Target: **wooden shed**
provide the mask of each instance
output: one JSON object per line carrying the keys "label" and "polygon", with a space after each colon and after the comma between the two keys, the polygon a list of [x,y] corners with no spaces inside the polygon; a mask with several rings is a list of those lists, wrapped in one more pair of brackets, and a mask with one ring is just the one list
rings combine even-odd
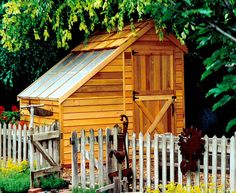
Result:
{"label": "wooden shed", "polygon": [[[62,139],[61,140],[61,164],[69,163],[71,159],[70,138],[73,130],[106,128],[111,127],[120,122],[120,114],[126,114],[129,118],[129,130],[133,130],[137,132],[142,131],[143,133],[156,131],[160,133],[171,132],[175,134],[180,132],[185,125],[184,94],[184,53],[187,53],[187,48],[183,45],[171,34],[165,34],[161,42],[156,34],[154,25],[152,21],[147,21],[134,24],[136,25],[135,32],[131,30],[130,26],[124,27],[123,31],[117,32],[98,32],[91,36],[87,44],[81,44],[72,50],[70,54],[63,59],[17,96],[20,101],[20,106],[24,106],[30,104],[44,104],[44,109],[54,112],[52,116],[44,117],[35,116],[35,124],[50,124],[57,119],[61,126]],[[29,113],[25,109],[23,119],[29,122]]]}

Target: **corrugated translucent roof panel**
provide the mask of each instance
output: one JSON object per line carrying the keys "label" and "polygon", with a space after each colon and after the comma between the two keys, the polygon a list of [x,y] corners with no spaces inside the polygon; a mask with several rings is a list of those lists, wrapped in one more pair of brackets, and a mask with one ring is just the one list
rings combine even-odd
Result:
{"label": "corrugated translucent roof panel", "polygon": [[77,54],[73,53],[70,54],[42,76],[31,85],[18,95],[18,97],[23,98],[43,98],[58,99],[65,94],[79,82],[83,79],[100,64],[107,58],[112,54],[115,49],[109,49],[111,50],[94,51]]}

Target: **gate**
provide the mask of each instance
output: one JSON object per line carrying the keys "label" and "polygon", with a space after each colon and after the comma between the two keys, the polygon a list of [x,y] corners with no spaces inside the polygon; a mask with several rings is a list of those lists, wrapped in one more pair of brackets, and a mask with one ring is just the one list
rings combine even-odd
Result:
{"label": "gate", "polygon": [[30,135],[30,150],[29,154],[30,158],[30,168],[31,174],[30,179],[31,187],[35,186],[33,185],[34,180],[39,178],[39,177],[51,174],[51,173],[60,172],[60,148],[59,150],[60,145],[59,140],[60,142],[60,131],[58,122],[56,122],[49,126],[45,126],[47,125],[31,128]]}

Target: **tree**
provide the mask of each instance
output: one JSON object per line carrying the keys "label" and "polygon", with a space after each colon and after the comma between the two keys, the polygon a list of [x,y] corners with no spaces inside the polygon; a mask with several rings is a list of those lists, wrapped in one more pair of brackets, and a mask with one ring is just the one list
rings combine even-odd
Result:
{"label": "tree", "polygon": [[[235,74],[236,62],[236,37],[235,39],[236,31],[236,5],[235,0],[181,0],[183,1],[171,0],[93,0],[89,1],[83,0],[64,0],[56,1],[51,0],[45,1],[27,0],[11,0],[4,5],[4,12],[0,34],[2,38],[3,47],[11,51],[17,51],[23,48],[29,48],[30,44],[27,38],[33,35],[36,40],[43,40],[47,41],[50,37],[56,37],[57,45],[59,47],[69,48],[69,42],[73,37],[73,31],[83,31],[86,38],[95,30],[97,26],[101,26],[109,31],[116,27],[121,31],[125,22],[133,23],[133,21],[148,18],[154,18],[156,29],[161,38],[163,30],[174,33],[181,42],[194,42],[198,50],[194,49],[195,54],[201,54],[201,50],[207,48],[209,53],[201,55],[204,59],[205,71],[202,75],[202,81],[221,72],[222,81],[216,83],[214,87],[207,92],[207,97],[214,97],[215,103],[212,110],[223,108],[229,104],[235,104],[236,96],[236,78]],[[229,118],[226,131],[235,129],[236,125],[236,114]]]}

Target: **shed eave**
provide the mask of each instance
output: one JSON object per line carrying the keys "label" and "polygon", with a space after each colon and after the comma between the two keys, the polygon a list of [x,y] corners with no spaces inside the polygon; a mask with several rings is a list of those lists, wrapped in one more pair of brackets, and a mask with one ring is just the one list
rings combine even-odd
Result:
{"label": "shed eave", "polygon": [[35,100],[43,100],[58,101],[59,99],[58,98],[54,98],[44,97],[35,97],[23,96],[19,96],[18,94],[17,98],[18,102],[20,99]]}

